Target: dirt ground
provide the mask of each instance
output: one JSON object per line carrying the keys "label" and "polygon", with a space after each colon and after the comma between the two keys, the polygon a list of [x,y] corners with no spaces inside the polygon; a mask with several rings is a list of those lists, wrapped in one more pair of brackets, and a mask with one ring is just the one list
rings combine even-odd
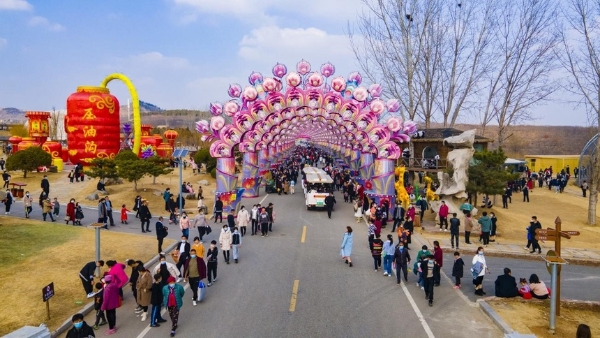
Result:
{"label": "dirt ground", "polygon": [[541,301],[524,300],[520,299],[499,299],[488,302],[502,318],[506,322],[516,331],[522,334],[535,334],[538,338],[574,337],[579,324],[585,324],[590,326],[593,336],[600,334],[600,306],[596,305],[573,304],[563,303],[561,310],[561,315],[557,316],[555,336],[548,332],[549,322],[549,309],[550,305],[549,300]]}
{"label": "dirt ground", "polygon": [[[570,239],[565,239],[561,241],[563,247],[572,248],[583,248],[600,249],[600,217],[597,216],[597,226],[587,226],[587,215],[588,199],[582,197],[581,190],[573,185],[569,185],[563,193],[556,193],[546,188],[535,188],[529,193],[530,203],[523,202],[522,193],[513,193],[512,200],[508,209],[503,209],[501,196],[497,196],[495,204],[491,209],[485,208],[479,209],[479,213],[485,211],[494,213],[498,219],[497,223],[499,235],[496,240],[500,244],[512,244],[523,245],[527,242],[526,230],[532,215],[537,216],[543,228],[554,227],[555,220],[558,216],[562,221],[562,230],[580,231],[581,236],[574,236]],[[426,211],[424,219],[426,226],[434,223],[435,214]],[[435,232],[422,232],[428,238],[436,238],[440,236]],[[477,200],[482,200],[481,195]]]}
{"label": "dirt ground", "polygon": [[[66,319],[65,314],[74,313],[89,301],[86,297],[78,275],[80,269],[87,263],[95,259],[95,232],[92,228],[76,227],[38,221],[1,217],[0,229],[0,286],[0,298],[2,302],[0,306],[0,337],[25,325],[38,326],[44,322],[52,331]],[[104,260],[113,259],[123,263],[128,258],[146,261],[155,255],[156,238],[152,237],[121,233],[101,232],[101,256]],[[50,282],[54,282],[55,296],[50,299],[51,320],[46,321],[46,308],[41,298],[41,289]],[[164,247],[172,244],[174,240],[165,240]]]}

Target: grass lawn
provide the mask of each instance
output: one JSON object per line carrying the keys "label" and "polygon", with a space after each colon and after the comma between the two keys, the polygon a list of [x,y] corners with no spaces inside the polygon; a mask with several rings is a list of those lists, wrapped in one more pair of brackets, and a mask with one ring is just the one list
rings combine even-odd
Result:
{"label": "grass lawn", "polygon": [[[44,322],[52,331],[66,319],[83,307],[88,301],[78,276],[80,270],[84,264],[95,259],[95,231],[90,228],[75,227],[38,221],[19,219],[1,216],[0,221],[0,277],[0,333],[0,337],[25,325],[38,326]],[[155,255],[156,237],[112,232],[102,232],[101,238],[102,260],[114,259],[121,263],[130,258],[146,261]],[[41,288],[54,281],[55,295],[50,301],[51,320],[46,322],[46,308],[41,297]],[[165,247],[171,244],[173,240],[165,240]]]}
{"label": "grass lawn", "polygon": [[597,335],[600,330],[600,318],[598,314],[600,310],[598,306],[563,303],[561,309],[561,315],[557,316],[555,336],[548,332],[549,322],[549,311],[550,305],[549,300],[545,301],[537,301],[518,299],[499,299],[488,302],[502,318],[506,322],[515,330],[522,334],[534,334],[540,338],[569,337],[574,337],[579,324],[585,324],[590,326],[593,336]]}

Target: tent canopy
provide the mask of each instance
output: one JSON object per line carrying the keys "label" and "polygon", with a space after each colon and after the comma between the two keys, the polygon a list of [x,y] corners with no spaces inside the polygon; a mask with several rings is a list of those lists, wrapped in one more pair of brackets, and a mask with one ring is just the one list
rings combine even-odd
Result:
{"label": "tent canopy", "polygon": [[504,163],[506,165],[522,165],[526,164],[526,162],[522,160],[519,160],[511,158],[507,158]]}

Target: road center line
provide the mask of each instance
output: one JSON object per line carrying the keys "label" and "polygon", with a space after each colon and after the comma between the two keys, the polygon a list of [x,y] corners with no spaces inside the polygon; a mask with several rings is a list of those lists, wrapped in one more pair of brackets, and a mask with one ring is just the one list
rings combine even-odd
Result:
{"label": "road center line", "polygon": [[299,280],[295,280],[293,286],[292,294],[291,297],[289,310],[290,312],[294,312],[295,311],[297,296],[298,290]]}
{"label": "road center line", "polygon": [[301,239],[301,243],[304,243],[305,242],[306,234],[307,226],[305,225],[304,227],[303,225],[303,229]]}
{"label": "road center line", "polygon": [[[138,338],[142,338],[153,328],[149,326],[151,325],[149,323],[148,326],[143,330],[141,332],[137,337]],[[161,313],[161,317],[166,314],[167,310],[166,308],[163,308],[160,313]],[[189,287],[189,283],[188,283],[184,286],[184,290],[187,290]],[[149,310],[151,311],[152,306],[149,306]],[[151,316],[146,319],[149,319],[151,322]]]}
{"label": "road center line", "polygon": [[413,298],[409,292],[405,285],[405,283],[402,283],[401,286],[403,291],[410,303],[413,309],[426,333],[429,338],[435,338],[433,334],[433,333],[428,325],[419,309],[416,304]]}
{"label": "road center line", "polygon": [[258,203],[261,205],[261,207],[264,201],[269,195],[270,194],[266,194],[263,199]]}

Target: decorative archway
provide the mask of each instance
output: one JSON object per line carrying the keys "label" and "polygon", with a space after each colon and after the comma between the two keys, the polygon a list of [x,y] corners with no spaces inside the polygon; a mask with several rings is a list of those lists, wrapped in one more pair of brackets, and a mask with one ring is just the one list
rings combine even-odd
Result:
{"label": "decorative archway", "polygon": [[[351,73],[347,79],[340,76],[329,79],[335,74],[335,67],[329,63],[323,64],[319,71],[311,71],[311,65],[303,59],[296,66],[296,70],[288,73],[287,66],[277,63],[272,70],[273,77],[264,77],[261,73],[253,72],[248,79],[249,85],[244,88],[238,84],[230,84],[228,92],[231,99],[223,104],[216,102],[210,105],[211,121],[198,121],[195,126],[204,141],[211,141],[210,154],[217,159],[217,183],[216,194],[224,203],[225,211],[235,209],[242,197],[257,197],[262,176],[294,146],[296,140],[301,138],[319,146],[329,148],[353,170],[360,171],[360,177],[369,195],[377,201],[381,199],[395,200],[394,181],[394,162],[402,153],[397,143],[408,142],[418,129],[413,121],[403,121],[397,113],[400,107],[398,100],[392,99],[385,101],[381,98],[382,89],[380,85],[361,86],[362,76],[357,72]],[[235,145],[244,156],[241,185],[238,185],[233,154]]]}

